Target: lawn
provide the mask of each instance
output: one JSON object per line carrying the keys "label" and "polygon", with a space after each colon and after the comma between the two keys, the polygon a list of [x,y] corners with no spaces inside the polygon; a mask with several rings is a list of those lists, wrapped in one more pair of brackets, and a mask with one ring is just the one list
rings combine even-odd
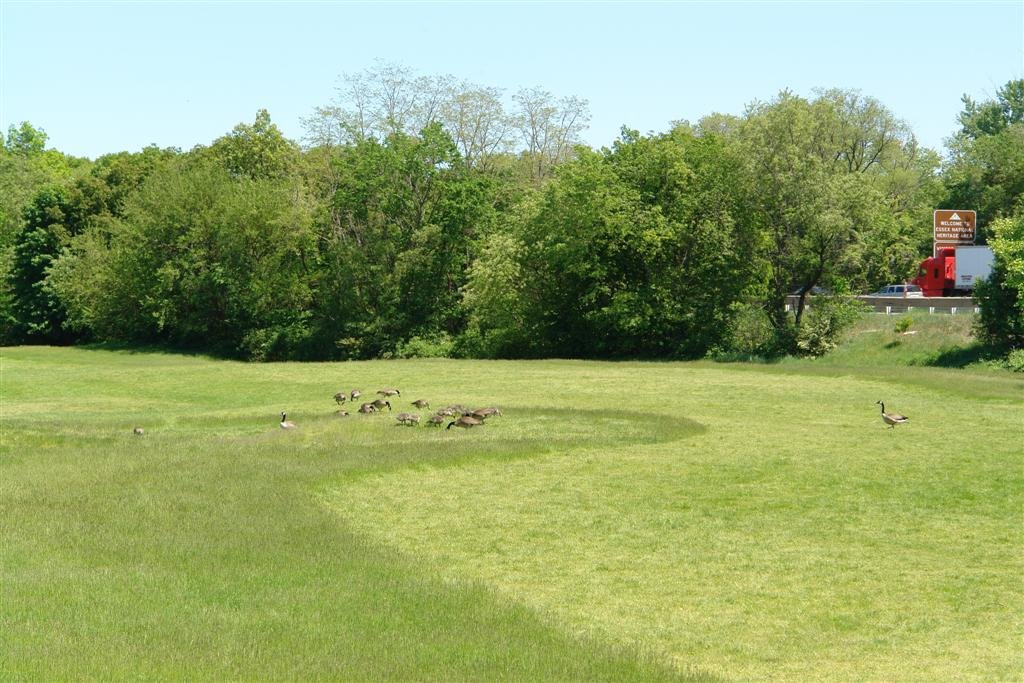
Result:
{"label": "lawn", "polygon": [[[51,348],[2,349],[2,445],[0,449],[0,667],[7,678],[610,680],[1019,680],[1023,674],[1024,381],[1008,373],[897,366],[858,370],[855,360],[775,364],[532,362],[420,360],[325,364],[243,364],[182,355]],[[499,406],[504,414],[470,430],[400,427],[389,414],[337,416],[333,393],[358,387],[367,393],[397,385],[396,413],[414,399]],[[879,420],[878,399],[912,420],[892,431]],[[292,432],[277,427],[282,409],[300,426]]]}

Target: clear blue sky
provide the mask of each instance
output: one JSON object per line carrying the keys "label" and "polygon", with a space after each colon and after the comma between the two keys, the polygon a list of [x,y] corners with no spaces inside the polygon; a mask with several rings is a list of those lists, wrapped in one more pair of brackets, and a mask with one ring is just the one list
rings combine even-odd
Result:
{"label": "clear blue sky", "polygon": [[48,132],[50,145],[70,154],[92,157],[151,144],[186,148],[208,143],[265,107],[288,138],[302,138],[301,118],[332,99],[339,75],[368,69],[378,59],[403,64],[424,75],[449,74],[484,85],[506,88],[540,86],[558,95],[576,95],[589,101],[592,120],[585,141],[597,147],[611,144],[623,124],[644,132],[667,130],[672,120],[695,120],[714,111],[739,115],[750,101],[770,99],[784,88],[809,96],[816,87],[853,88],[876,98],[911,126],[923,144],[938,149],[955,129],[961,94],[988,100],[1008,80],[1024,77],[1024,0],[959,2],[636,2],[491,3],[201,2],[53,2],[0,0],[0,128],[26,120]]}

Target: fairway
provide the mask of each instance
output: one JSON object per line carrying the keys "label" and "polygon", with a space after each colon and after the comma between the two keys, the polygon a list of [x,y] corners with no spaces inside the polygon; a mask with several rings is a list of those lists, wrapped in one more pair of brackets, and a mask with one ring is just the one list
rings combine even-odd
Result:
{"label": "fairway", "polygon": [[[491,680],[1019,680],[1024,673],[1020,644],[1024,629],[1024,381],[1008,373],[914,368],[857,368],[797,361],[780,365],[416,360],[337,363],[244,364],[183,355],[21,347],[2,349],[2,443],[0,460],[0,671],[15,679],[89,678]],[[416,399],[501,407],[502,415],[469,430],[399,426],[393,417]],[[389,385],[401,388],[392,413],[338,417],[333,394],[359,387],[368,398]],[[911,421],[889,430],[879,417],[878,399]],[[277,426],[283,410],[299,427],[285,431]]]}

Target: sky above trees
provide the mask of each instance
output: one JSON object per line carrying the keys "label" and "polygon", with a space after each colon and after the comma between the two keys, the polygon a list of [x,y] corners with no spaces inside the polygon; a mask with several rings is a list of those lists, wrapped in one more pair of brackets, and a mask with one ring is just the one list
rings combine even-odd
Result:
{"label": "sky above trees", "polygon": [[849,88],[878,99],[909,125],[923,145],[942,150],[944,139],[956,132],[962,94],[988,100],[1008,80],[1024,77],[1024,2],[666,3],[255,3],[66,3],[1,0],[0,13],[0,130],[26,120],[48,132],[49,144],[69,154],[91,157],[122,150],[136,151],[149,144],[187,148],[211,141],[264,107],[288,138],[302,139],[302,120],[333,99],[342,74],[360,72],[381,61],[402,64],[425,76],[446,75],[512,93],[535,85],[559,96],[587,99],[592,119],[581,139],[595,147],[610,145],[623,125],[642,131],[665,132],[674,120],[695,120],[714,112],[740,115],[752,102],[769,100],[784,88],[807,97],[817,88]]}

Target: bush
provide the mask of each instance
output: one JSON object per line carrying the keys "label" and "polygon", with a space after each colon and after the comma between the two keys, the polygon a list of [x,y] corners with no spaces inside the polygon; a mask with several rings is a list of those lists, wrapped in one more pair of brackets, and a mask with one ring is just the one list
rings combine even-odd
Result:
{"label": "bush", "polygon": [[898,319],[894,327],[894,333],[901,334],[907,332],[913,324],[913,319],[909,316],[905,316]]}
{"label": "bush", "polygon": [[731,307],[733,315],[726,344],[726,348],[713,355],[717,357],[737,357],[768,356],[774,355],[775,345],[775,334],[766,311],[763,307],[746,303],[736,303]]}
{"label": "bush", "polygon": [[436,334],[422,337],[415,336],[397,345],[393,353],[393,358],[442,358],[451,357],[454,345],[452,338],[447,333],[441,332]]}
{"label": "bush", "polygon": [[841,334],[854,325],[862,316],[867,308],[863,303],[851,296],[836,295],[817,297],[814,306],[806,316],[797,334],[797,347],[804,355],[821,356],[837,347]]}
{"label": "bush", "polygon": [[977,321],[977,335],[982,341],[998,347],[1007,348],[1024,348],[1024,302],[1019,301],[1019,295],[1016,289],[1008,285],[1006,281],[1007,272],[1004,264],[997,258],[993,271],[988,279],[977,283],[974,294],[975,300],[980,304],[980,314]]}

